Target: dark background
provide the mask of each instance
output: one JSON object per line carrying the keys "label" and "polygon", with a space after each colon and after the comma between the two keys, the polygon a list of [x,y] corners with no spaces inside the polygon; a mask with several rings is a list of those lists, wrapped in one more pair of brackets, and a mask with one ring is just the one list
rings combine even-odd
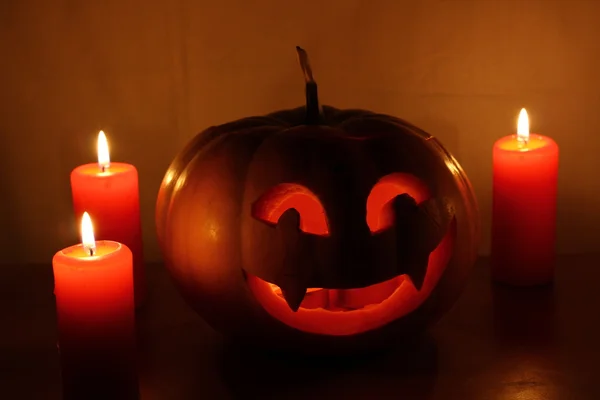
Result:
{"label": "dark background", "polygon": [[521,107],[528,108],[532,131],[551,136],[560,144],[561,158],[559,185],[558,250],[562,253],[581,253],[596,249],[600,235],[600,180],[595,175],[600,167],[600,40],[600,2],[591,0],[387,0],[291,0],[284,2],[273,0],[112,0],[100,1],[44,0],[1,0],[0,9],[0,253],[5,262],[49,262],[55,252],[78,241],[78,227],[72,212],[68,173],[79,164],[96,161],[96,135],[101,128],[107,133],[113,160],[133,163],[139,170],[145,250],[147,261],[161,260],[155,237],[154,206],[159,185],[170,160],[194,134],[210,125],[301,104],[304,86],[293,46],[301,45],[308,50],[324,103],[342,107],[360,107],[401,116],[437,136],[459,159],[472,181],[480,203],[483,225],[482,253],[488,252],[491,199],[491,148],[495,140],[516,130],[516,118]]}

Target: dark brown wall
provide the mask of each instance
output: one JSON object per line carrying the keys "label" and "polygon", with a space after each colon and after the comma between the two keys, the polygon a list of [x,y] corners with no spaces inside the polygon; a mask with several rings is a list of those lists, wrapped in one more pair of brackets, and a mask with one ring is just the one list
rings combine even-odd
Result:
{"label": "dark brown wall", "polygon": [[324,103],[344,107],[362,107],[398,115],[437,135],[455,154],[470,175],[480,201],[485,235],[482,251],[488,250],[491,197],[491,147],[495,139],[515,131],[518,110],[527,106],[533,131],[554,137],[561,147],[559,218],[559,251],[566,252],[597,250],[600,240],[600,160],[597,156],[600,150],[600,1],[506,0],[390,1],[328,0],[234,0],[118,0],[96,1],[54,0],[1,0],[0,5],[0,199],[0,252],[6,261],[49,261],[54,252],[79,240],[71,208],[69,173],[74,166],[95,160],[95,141],[99,128],[108,133],[113,160],[131,162],[139,168],[146,254],[151,261],[160,258],[155,239],[153,213],[157,189],[169,161],[195,133],[211,124],[297,105],[302,101],[302,83],[293,46],[301,44],[309,51]]}

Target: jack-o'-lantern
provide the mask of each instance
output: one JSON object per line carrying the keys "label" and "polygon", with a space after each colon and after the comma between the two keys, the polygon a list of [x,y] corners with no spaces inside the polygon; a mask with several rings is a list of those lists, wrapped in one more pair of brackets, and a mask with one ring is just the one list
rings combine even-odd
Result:
{"label": "jack-o'-lantern", "polygon": [[445,312],[457,298],[476,256],[479,226],[476,203],[468,179],[459,164],[434,137],[398,118],[360,110],[344,110],[319,106],[315,84],[304,50],[297,48],[306,81],[307,106],[259,117],[248,118],[210,128],[195,137],[170,165],[159,192],[156,214],[158,235],[167,267],[186,300],[213,326],[223,332],[274,347],[312,351],[348,350],[380,344],[392,339],[420,332]]}

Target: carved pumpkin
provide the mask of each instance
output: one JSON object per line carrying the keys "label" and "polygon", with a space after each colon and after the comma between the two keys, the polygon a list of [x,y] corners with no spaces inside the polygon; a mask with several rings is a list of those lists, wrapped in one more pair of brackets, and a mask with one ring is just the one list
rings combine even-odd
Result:
{"label": "carved pumpkin", "polygon": [[211,128],[196,136],[170,165],[159,192],[156,213],[158,235],[167,267],[185,298],[211,325],[227,334],[251,339],[269,346],[316,351],[345,350],[384,343],[388,339],[420,332],[445,312],[458,296],[476,256],[478,233],[477,208],[470,184],[459,164],[434,137],[397,118],[360,110],[342,110],[318,105],[316,87],[303,49],[298,49],[307,84],[307,106],[263,116],[247,118]]}

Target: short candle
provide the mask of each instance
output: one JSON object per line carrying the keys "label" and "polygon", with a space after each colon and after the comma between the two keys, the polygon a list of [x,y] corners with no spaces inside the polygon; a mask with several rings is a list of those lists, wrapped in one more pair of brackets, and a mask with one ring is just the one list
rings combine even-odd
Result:
{"label": "short candle", "polygon": [[52,260],[54,277],[59,336],[59,348],[64,399],[135,399],[139,397],[135,361],[135,335],[132,254],[126,245],[112,241],[95,241],[90,216],[85,212],[82,222],[82,243],[57,252]]}
{"label": "short candle", "polygon": [[554,277],[557,187],[559,148],[555,141],[548,137],[529,133],[529,120],[525,109],[522,109],[519,117],[517,134],[501,138],[493,146],[493,202],[491,255],[492,259],[492,278],[497,281],[518,286],[538,285],[550,283]]}

